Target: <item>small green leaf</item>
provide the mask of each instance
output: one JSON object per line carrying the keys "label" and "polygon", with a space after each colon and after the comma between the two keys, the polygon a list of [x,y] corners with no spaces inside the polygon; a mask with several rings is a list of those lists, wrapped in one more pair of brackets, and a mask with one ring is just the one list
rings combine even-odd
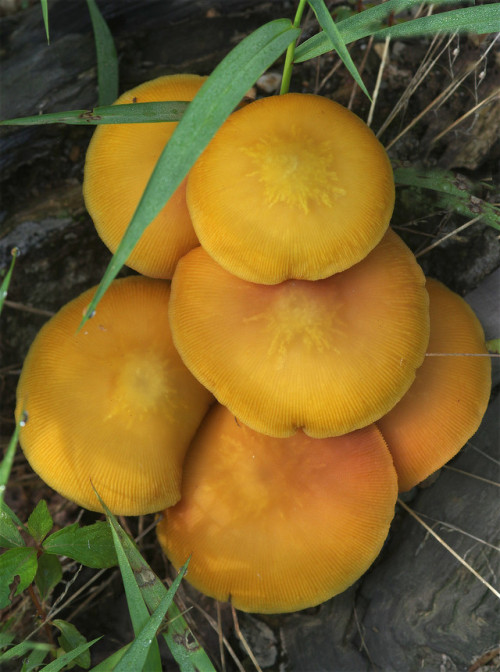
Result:
{"label": "small green leaf", "polygon": [[46,552],[59,555],[65,555],[88,567],[97,568],[105,568],[118,565],[112,537],[109,527],[106,522],[97,522],[92,525],[81,527],[76,523],[60,530],[49,536],[43,543],[43,548]]}
{"label": "small green leaf", "polygon": [[150,644],[153,640],[164,619],[167,612],[172,603],[173,598],[188,567],[188,561],[181,569],[168,591],[141,630],[129,649],[115,668],[115,672],[126,672],[133,670],[150,669],[146,666],[146,659],[145,652]]}
{"label": "small green leaf", "polygon": [[491,339],[486,342],[486,346],[489,352],[493,354],[500,354],[500,338],[495,338],[497,339]]}
{"label": "small green leaf", "polygon": [[28,529],[33,538],[40,544],[53,527],[53,520],[45,500],[40,500],[31,514],[28,519],[27,524]]}
{"label": "small green leaf", "polygon": [[318,22],[325,32],[329,40],[334,47],[343,63],[366,96],[371,100],[370,96],[353,61],[342,37],[323,0],[308,0],[309,4],[315,12]]}
{"label": "small green leaf", "polygon": [[98,80],[99,105],[108,105],[115,101],[118,96],[118,61],[115,47],[113,39],[108,27],[99,10],[94,0],[87,0],[88,7],[92,23],[96,47]]}
{"label": "small green leaf", "polygon": [[15,589],[14,596],[18,595],[30,585],[34,579],[37,569],[37,557],[36,548],[28,547],[10,549],[4,552],[0,557],[0,609],[7,607],[10,603],[11,584],[19,577],[17,588]]}
{"label": "small green leaf", "polygon": [[62,670],[87,650],[102,637],[98,637],[89,642],[79,646],[70,652],[64,654],[43,668],[43,672],[59,672]]}
{"label": "small green leaf", "polygon": [[[57,638],[59,644],[66,653],[73,651],[78,647],[87,643],[86,639],[73,624],[63,620],[55,619],[51,623],[60,630],[61,636]],[[91,662],[90,653],[88,649],[87,649],[73,660],[74,664],[78,665],[85,669],[89,669]]]}
{"label": "small green leaf", "polygon": [[38,559],[38,567],[35,579],[35,583],[39,591],[42,600],[45,600],[53,589],[62,579],[62,568],[59,559],[54,555],[43,553]]}
{"label": "small green leaf", "polygon": [[0,547],[7,548],[25,547],[25,543],[15,523],[9,515],[4,511],[0,511]]}
{"label": "small green leaf", "polygon": [[292,27],[291,22],[285,18],[266,23],[243,40],[223,59],[197,93],[161,154],[127,230],[103,277],[80,326],[93,314],[99,301],[127,259],[145,229],[163,207],[180,184],[194,163],[221,125],[262,73],[284,52],[288,45],[298,37],[300,31]]}
{"label": "small green leaf", "polygon": [[23,125],[43,125],[59,123],[74,125],[93,125],[135,123],[152,123],[179,122],[190,103],[186,101],[165,101],[163,102],[150,102],[96,107],[91,110],[77,110],[44,114],[0,121],[0,126]]}
{"label": "small green leaf", "polygon": [[15,627],[15,619],[11,618],[0,624],[0,650],[11,644],[15,637],[15,633],[10,630]]}

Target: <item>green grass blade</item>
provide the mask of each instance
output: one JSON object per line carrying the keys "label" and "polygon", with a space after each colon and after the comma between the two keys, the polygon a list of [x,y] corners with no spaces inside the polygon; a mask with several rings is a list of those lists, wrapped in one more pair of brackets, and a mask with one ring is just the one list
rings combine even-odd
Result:
{"label": "green grass blade", "polygon": [[181,119],[189,104],[185,101],[170,101],[168,102],[157,102],[102,106],[87,110],[79,110],[51,113],[1,121],[0,125],[10,126],[15,125],[42,125],[60,123],[74,125],[91,125],[137,123],[177,122]]}
{"label": "green grass blade", "polygon": [[28,652],[34,649],[45,651],[47,654],[52,649],[52,645],[33,641],[26,640],[8,649],[4,652],[0,654],[0,663],[4,663],[17,657],[25,657]]}
{"label": "green grass blade", "polygon": [[0,465],[0,504],[3,504],[4,494],[11,470],[17,445],[20,429],[25,420],[21,420],[17,425],[11,438],[3,459]]}
{"label": "green grass blade", "polygon": [[109,265],[80,326],[93,314],[100,299],[127,259],[145,229],[163,207],[180,184],[198,157],[224,121],[259,77],[286,49],[290,43],[298,37],[300,31],[294,28],[288,19],[280,19],[265,24],[243,40],[224,58],[198,92],[162,153],[148,183],[127,231]]}
{"label": "green grass blade", "polygon": [[16,246],[11,251],[12,258],[9,269],[6,274],[0,286],[0,314],[1,314],[3,307],[5,299],[7,296],[8,290],[11,280],[16,258],[19,254],[19,250]]}
{"label": "green grass blade", "polygon": [[109,105],[117,99],[119,78],[118,73],[118,61],[115,47],[113,39],[108,27],[99,10],[94,0],[87,0],[87,3],[93,28],[97,59],[98,91],[98,97],[99,105]]}
{"label": "green grass blade", "polygon": [[[115,548],[124,586],[127,603],[136,639],[147,625],[150,619],[149,613],[135,576],[122,544],[117,529],[118,523],[115,518],[110,524],[111,530],[115,544]],[[153,635],[146,640],[141,640],[142,665],[129,668],[139,671],[143,669],[153,672],[161,672],[162,668],[158,642]],[[111,514],[103,504],[109,518]]]}
{"label": "green grass blade", "polygon": [[336,50],[339,57],[365,95],[371,100],[370,96],[353,61],[342,37],[323,0],[307,0],[314,11],[319,24],[323,29],[329,40]]}
{"label": "green grass blade", "polygon": [[500,231],[500,208],[495,205],[473,195],[475,184],[463,176],[452,172],[438,169],[421,169],[413,167],[405,168],[397,166],[394,170],[394,177],[396,185],[405,186],[421,189],[428,189],[436,192],[440,195],[436,198],[436,205],[446,209],[450,209],[464,216],[473,218],[480,215],[483,222]]}
{"label": "green grass blade", "polygon": [[[382,22],[391,14],[397,14],[406,10],[415,4],[415,0],[389,0],[374,7],[367,9],[348,18],[338,23],[337,27],[340,35],[345,44],[364,38],[375,33],[383,28]],[[295,62],[297,63],[312,59],[335,48],[325,32],[321,32],[304,42],[295,51]],[[436,0],[430,4],[437,6],[451,4],[460,4],[469,0],[460,0],[456,2],[452,0]]]}
{"label": "green grass blade", "polygon": [[46,33],[47,43],[50,44],[49,26],[48,11],[48,0],[41,0],[41,4],[42,12],[43,19]]}
{"label": "green grass blade", "polygon": [[70,652],[64,654],[53,661],[43,668],[43,672],[59,672],[63,669],[87,650],[102,637],[98,637],[88,642],[77,647]]}
{"label": "green grass blade", "polygon": [[[162,634],[167,644],[182,672],[215,672],[215,669],[204,650],[200,645],[176,605],[172,603],[168,610],[167,615],[169,619],[168,627]],[[110,515],[109,520],[115,529],[141,591],[149,611],[155,611],[167,593],[167,589],[160,579],[156,576],[144,559],[130,538],[118,524],[114,516]]]}
{"label": "green grass blade", "polygon": [[116,672],[127,672],[131,670],[149,669],[144,667],[146,661],[144,653],[159,629],[172,602],[173,598],[188,567],[188,562],[181,569],[165,596],[161,600],[158,606],[151,615],[148,621],[136,638],[129,649],[115,668]]}
{"label": "green grass blade", "polygon": [[441,32],[448,33],[473,32],[479,34],[496,33],[500,28],[500,3],[494,4],[461,8],[454,10],[420,18],[383,29],[375,33],[375,37],[382,39],[389,36],[394,39],[399,38],[407,38],[431,35]]}

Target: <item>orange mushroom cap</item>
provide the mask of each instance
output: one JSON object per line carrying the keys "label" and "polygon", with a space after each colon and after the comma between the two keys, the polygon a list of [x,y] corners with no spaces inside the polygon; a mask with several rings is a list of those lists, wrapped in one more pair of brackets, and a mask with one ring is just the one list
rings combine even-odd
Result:
{"label": "orange mushroom cap", "polygon": [[318,438],[343,434],[371,423],[392,408],[413,382],[415,371],[422,363],[428,341],[428,298],[423,274],[410,251],[397,235],[389,231],[378,246],[360,263],[343,272],[316,282],[292,280],[271,286],[252,283],[238,278],[224,270],[201,248],[194,249],[180,261],[173,279],[169,315],[174,342],[187,367],[240,420],[257,431],[277,437],[291,436],[299,427],[308,435]]}
{"label": "orange mushroom cap", "polygon": [[[155,165],[176,127],[177,122],[114,124],[97,126],[88,148],[85,165],[83,189],[86,206],[99,235],[108,248],[114,253],[118,247],[138,205]],[[184,180],[161,211],[146,229],[127,260],[127,265],[144,275],[156,278],[171,278],[178,259],[198,244],[186,204],[186,180]],[[165,101],[191,101],[207,78],[195,75],[184,74],[164,76],[145,83],[125,93],[114,104],[126,104]]]}
{"label": "orange mushroom cap", "polygon": [[69,499],[90,510],[102,510],[93,490],[92,484],[113,513],[127,515],[136,515],[158,511],[176,502],[180,496],[181,469],[186,450],[212,399],[212,395],[197,382],[183,364],[172,343],[167,314],[170,289],[169,283],[140,277],[131,277],[114,281],[100,302],[96,315],[78,332],[78,325],[96,289],[90,289],[63,307],[41,330],[32,345],[24,364],[17,390],[16,420],[26,411],[28,420],[20,431],[20,443],[31,466],[49,485]]}
{"label": "orange mushroom cap", "polygon": [[158,538],[169,559],[178,568],[191,556],[186,578],[198,590],[219,600],[230,600],[237,609],[267,613],[289,612],[316,605],[344,590],[366,571],[378,554],[387,535],[397,496],[396,474],[387,447],[374,425],[341,437],[314,440],[300,432],[291,438],[277,439],[262,435],[237,422],[227,409],[217,406],[208,413],[186,457],[180,503],[166,510],[157,528]]}
{"label": "orange mushroom cap", "polygon": [[329,99],[307,94],[288,94],[258,100],[231,115],[192,168],[188,181],[187,197],[194,228],[203,247],[226,270],[248,281],[273,284],[289,279],[317,280],[346,269],[364,258],[381,239],[387,228],[394,205],[394,183],[391,165],[385,151],[373,133],[356,115]]}
{"label": "orange mushroom cap", "polygon": [[454,456],[478,428],[487,407],[491,389],[491,364],[485,344],[484,332],[475,314],[463,299],[436,280],[427,279],[427,289],[430,299],[430,336],[428,348],[428,355],[416,373],[415,381],[399,403],[377,423],[390,449],[398,475],[400,492],[409,490],[443,465]]}

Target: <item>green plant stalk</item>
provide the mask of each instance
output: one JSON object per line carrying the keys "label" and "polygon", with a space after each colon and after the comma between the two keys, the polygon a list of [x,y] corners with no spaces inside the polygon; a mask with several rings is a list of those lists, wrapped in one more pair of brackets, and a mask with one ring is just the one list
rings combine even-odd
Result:
{"label": "green plant stalk", "polygon": [[[280,91],[280,95],[288,93],[290,85],[296,42],[298,41],[293,41],[287,48]],[[293,23],[293,27],[299,29],[300,25],[307,0],[299,0],[299,3]]]}
{"label": "green plant stalk", "polygon": [[0,289],[0,314],[2,311],[4,302],[7,295],[8,289],[11,279],[16,259],[19,254],[19,249],[15,246],[11,251],[12,258],[10,266],[1,284]]}

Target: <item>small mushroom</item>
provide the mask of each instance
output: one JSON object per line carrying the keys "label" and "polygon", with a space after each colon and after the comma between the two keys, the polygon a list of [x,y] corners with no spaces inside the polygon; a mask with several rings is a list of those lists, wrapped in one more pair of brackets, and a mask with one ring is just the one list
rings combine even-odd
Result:
{"label": "small mushroom", "polygon": [[65,497],[88,509],[101,510],[92,485],[113,513],[127,515],[136,515],[154,512],[176,503],[180,496],[181,469],[186,449],[212,400],[211,394],[196,381],[183,364],[172,343],[167,316],[170,286],[167,282],[139,277],[130,277],[113,282],[101,301],[95,316],[78,332],[78,325],[96,289],[90,289],[63,307],[39,332],[27,355],[18,385],[16,415],[17,422],[25,411],[28,419],[20,431],[20,443],[30,464],[43,480]]}
{"label": "small mushroom", "polygon": [[166,510],[157,528],[158,539],[168,557],[177,569],[190,557],[187,579],[198,590],[219,600],[229,600],[237,609],[265,613],[289,612],[317,605],[344,590],[366,571],[380,551],[392,520],[397,493],[396,474],[385,443],[374,425],[341,437],[313,440],[301,432],[288,439],[270,438],[245,427],[224,407],[216,405],[203,422],[186,457],[180,503]]}
{"label": "small mushroom", "polygon": [[417,371],[415,381],[399,403],[377,423],[390,449],[398,475],[400,491],[407,491],[441,467],[457,453],[478,428],[487,407],[491,389],[491,364],[485,344],[484,332],[477,318],[467,303],[458,295],[436,280],[427,279],[427,289],[430,300],[430,338],[426,357],[423,364]]}
{"label": "small mushroom", "polygon": [[[114,253],[119,245],[136,209],[157,161],[166,144],[177,126],[176,122],[113,124],[100,126],[95,130],[86,155],[83,189],[86,206],[99,235],[108,248]],[[168,202],[147,228],[127,260],[126,264],[141,274],[156,278],[171,278],[178,259],[199,243],[192,226],[186,203],[186,180],[184,180]],[[145,83],[125,93],[114,104],[125,104],[167,101],[191,101],[207,78],[195,75],[184,74],[164,76]]]}
{"label": "small mushroom", "polygon": [[273,284],[289,279],[317,280],[344,270],[364,258],[381,239],[387,229],[394,205],[394,185],[391,165],[384,149],[373,133],[356,115],[329,99],[309,94],[288,94],[258,100],[236,112],[225,122],[191,170],[188,180],[187,197],[194,228],[203,247],[226,270],[248,281]]}
{"label": "small mushroom", "polygon": [[299,427],[311,437],[321,438],[342,434],[364,426],[379,418],[395,405],[413,382],[416,370],[422,363],[428,341],[428,298],[423,274],[411,252],[396,234],[389,230],[378,246],[362,261],[345,271],[319,281],[290,280],[273,286],[253,283],[240,279],[223,269],[201,248],[194,249],[179,262],[173,280],[169,315],[174,342],[185,364],[205,387],[243,422],[257,431],[277,437],[291,436]]}

